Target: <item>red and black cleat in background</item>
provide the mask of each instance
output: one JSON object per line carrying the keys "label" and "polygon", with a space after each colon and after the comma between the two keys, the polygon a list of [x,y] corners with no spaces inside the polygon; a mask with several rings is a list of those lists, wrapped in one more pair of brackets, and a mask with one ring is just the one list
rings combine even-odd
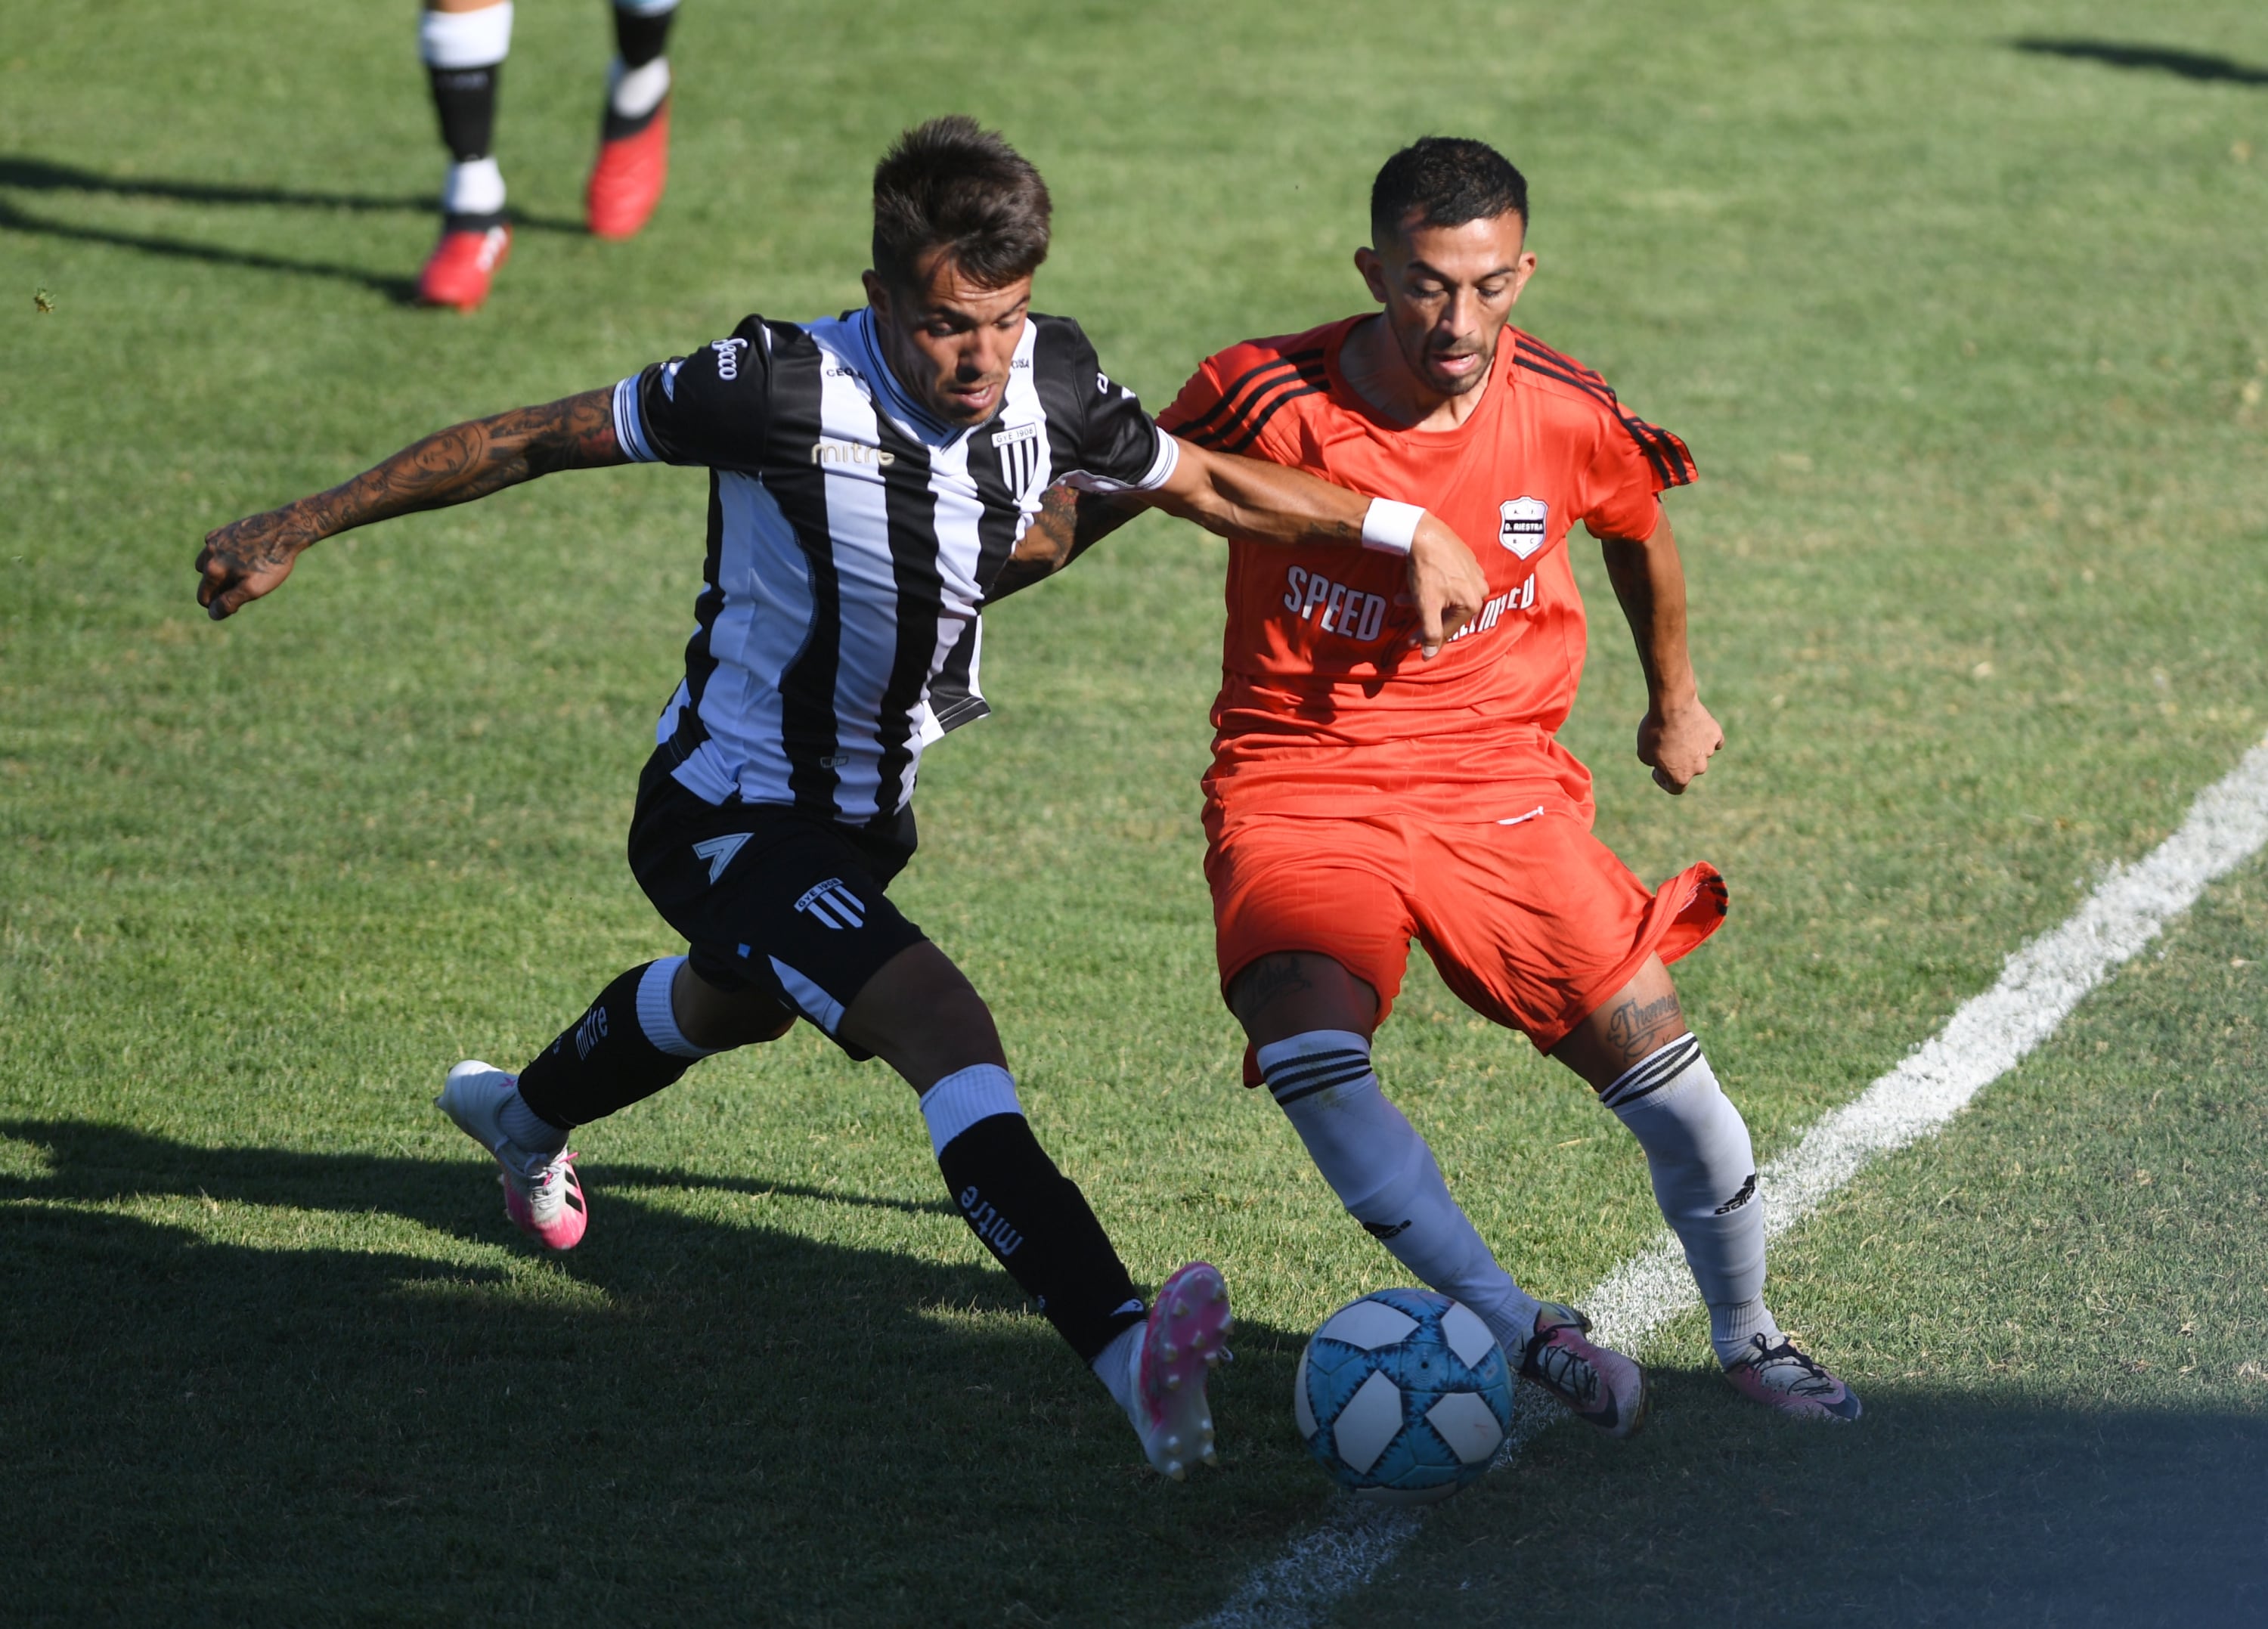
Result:
{"label": "red and black cleat in background", "polygon": [[494,275],[508,256],[511,242],[511,227],[500,221],[467,225],[453,217],[445,222],[442,236],[420,274],[417,296],[423,304],[469,313],[478,308],[487,298]]}
{"label": "red and black cleat in background", "polygon": [[645,225],[660,199],[666,181],[669,128],[669,100],[666,96],[649,116],[640,121],[624,121],[609,112],[586,192],[586,224],[595,237],[618,240],[632,237]]}

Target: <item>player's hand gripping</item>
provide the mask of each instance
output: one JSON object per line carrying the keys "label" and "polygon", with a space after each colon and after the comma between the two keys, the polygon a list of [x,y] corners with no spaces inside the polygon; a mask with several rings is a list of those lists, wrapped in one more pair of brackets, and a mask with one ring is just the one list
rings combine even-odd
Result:
{"label": "player's hand gripping", "polygon": [[1653,780],[1664,792],[1679,796],[1706,770],[1710,758],[1725,745],[1723,733],[1706,708],[1695,697],[1681,704],[1665,704],[1657,701],[1641,721],[1637,733],[1637,757],[1651,767]]}
{"label": "player's hand gripping", "polygon": [[1451,527],[1429,511],[1419,519],[1407,561],[1407,593],[1400,597],[1417,608],[1420,626],[1410,640],[1430,661],[1458,630],[1477,616],[1488,593],[1485,574],[1468,546]]}
{"label": "player's hand gripping", "polygon": [[249,602],[275,591],[289,575],[299,553],[324,534],[304,513],[304,504],[297,503],[239,520],[208,534],[195,565],[202,579],[196,591],[198,602],[216,622],[227,617]]}

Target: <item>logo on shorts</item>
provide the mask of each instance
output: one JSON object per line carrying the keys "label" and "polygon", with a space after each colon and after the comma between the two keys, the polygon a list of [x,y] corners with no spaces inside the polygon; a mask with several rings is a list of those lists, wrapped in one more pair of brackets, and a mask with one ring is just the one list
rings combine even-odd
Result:
{"label": "logo on shorts", "polygon": [[1545,501],[1525,496],[1501,503],[1499,542],[1522,561],[1531,557],[1545,544],[1547,532],[1548,505]]}
{"label": "logo on shorts", "polygon": [[829,929],[858,928],[863,925],[866,906],[836,878],[830,878],[808,889],[795,903],[794,910],[807,914]]}
{"label": "logo on shorts", "polygon": [[709,881],[714,885],[739,851],[749,839],[753,833],[741,833],[710,839],[693,845],[693,851],[696,857],[709,863]]}

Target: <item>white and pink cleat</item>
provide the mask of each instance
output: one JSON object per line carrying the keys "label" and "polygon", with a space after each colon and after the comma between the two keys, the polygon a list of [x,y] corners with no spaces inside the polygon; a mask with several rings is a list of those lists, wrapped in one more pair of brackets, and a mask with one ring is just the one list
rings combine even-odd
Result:
{"label": "white and pink cleat", "polygon": [[1191,1463],[1217,1463],[1214,1428],[1206,1397],[1206,1382],[1213,1367],[1233,1360],[1225,1342],[1233,1323],[1223,1276],[1211,1264],[1189,1263],[1169,1277],[1160,1287],[1150,1312],[1136,1360],[1137,1428],[1152,1466],[1170,1478],[1183,1480]]}
{"label": "white and pink cleat", "polygon": [[513,1143],[500,1124],[501,1110],[517,1090],[516,1078],[478,1060],[466,1060],[451,1069],[435,1104],[462,1131],[497,1159],[508,1219],[550,1250],[572,1249],[583,1237],[588,1223],[587,1205],[573,1167],[577,1155],[570,1150],[551,1155]]}

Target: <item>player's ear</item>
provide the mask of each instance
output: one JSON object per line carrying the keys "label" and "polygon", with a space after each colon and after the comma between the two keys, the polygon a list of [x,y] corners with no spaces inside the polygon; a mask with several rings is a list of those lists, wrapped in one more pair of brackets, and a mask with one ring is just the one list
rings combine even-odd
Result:
{"label": "player's ear", "polygon": [[1354,251],[1353,260],[1373,298],[1384,304],[1388,302],[1389,295],[1386,282],[1384,261],[1373,247],[1366,246]]}
{"label": "player's ear", "polygon": [[870,305],[879,318],[887,321],[890,313],[889,293],[887,284],[875,270],[869,269],[862,273],[862,284]]}

